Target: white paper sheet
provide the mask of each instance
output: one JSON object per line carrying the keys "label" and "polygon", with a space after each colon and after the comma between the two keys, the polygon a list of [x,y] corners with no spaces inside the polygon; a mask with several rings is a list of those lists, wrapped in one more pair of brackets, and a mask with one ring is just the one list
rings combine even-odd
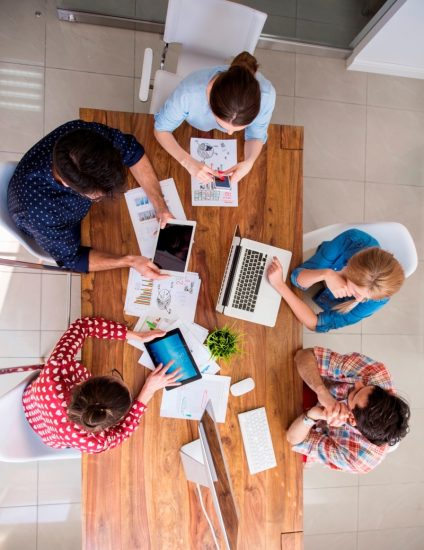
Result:
{"label": "white paper sheet", "polygon": [[[224,140],[197,138],[191,138],[190,145],[190,155],[197,160],[209,166],[213,169],[223,171],[232,167],[237,163],[237,141],[233,139],[228,140]],[[193,206],[221,206],[234,207],[238,206],[238,184],[231,184],[231,189],[227,190],[217,189],[213,183],[207,184],[200,182],[193,177],[191,178],[192,194],[192,202]]]}
{"label": "white paper sheet", "polygon": [[[125,198],[141,254],[151,259],[154,254],[154,247],[156,240],[156,236],[159,226],[155,211],[143,189],[140,187],[125,192]],[[161,189],[166,203],[170,211],[176,219],[183,220],[187,219],[173,179],[169,178],[160,182]]]}
{"label": "white paper sheet", "polygon": [[201,282],[197,273],[188,272],[184,275],[176,277],[170,277],[166,279],[154,280],[144,278],[134,269],[130,267],[126,299],[124,309],[127,314],[139,316],[143,316],[148,312],[152,315],[169,318],[180,318],[190,323],[194,321],[199,291]]}
{"label": "white paper sheet", "polygon": [[204,374],[200,380],[185,385],[169,391],[163,390],[160,414],[163,417],[167,417],[194,420],[200,420],[209,398],[212,402],[213,408],[217,422],[224,423],[225,421],[231,378],[227,376],[219,376]]}

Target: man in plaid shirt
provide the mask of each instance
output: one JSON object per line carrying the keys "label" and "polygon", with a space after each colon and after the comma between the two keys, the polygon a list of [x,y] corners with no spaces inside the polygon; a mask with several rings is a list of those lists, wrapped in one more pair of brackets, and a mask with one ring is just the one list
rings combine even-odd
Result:
{"label": "man in plaid shirt", "polygon": [[387,454],[390,447],[399,442],[407,434],[410,411],[408,404],[395,394],[390,374],[383,364],[358,353],[342,355],[325,348],[317,347],[296,352],[295,361],[300,376],[316,395],[317,404],[297,418],[288,429],[287,438],[292,445],[293,450],[307,456],[307,462],[319,462],[333,469],[347,471],[353,473],[367,473],[377,466]]}

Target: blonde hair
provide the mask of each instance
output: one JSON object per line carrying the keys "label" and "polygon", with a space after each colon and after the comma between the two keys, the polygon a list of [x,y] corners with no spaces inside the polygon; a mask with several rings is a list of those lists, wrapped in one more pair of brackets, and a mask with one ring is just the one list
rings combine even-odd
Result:
{"label": "blonde hair", "polygon": [[[343,274],[351,282],[360,287],[367,289],[372,300],[379,300],[390,297],[398,291],[404,282],[405,276],[404,271],[397,259],[390,253],[377,247],[371,247],[363,250],[353,255],[349,260]],[[355,300],[349,300],[335,306],[333,309],[345,313],[351,311],[359,302]]]}

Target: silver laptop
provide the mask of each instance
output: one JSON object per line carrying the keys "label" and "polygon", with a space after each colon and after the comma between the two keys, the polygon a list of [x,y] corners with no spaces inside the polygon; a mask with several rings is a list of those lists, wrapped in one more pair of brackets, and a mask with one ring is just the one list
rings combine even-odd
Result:
{"label": "silver laptop", "polygon": [[281,298],[277,291],[271,286],[267,279],[266,273],[274,255],[279,259],[283,267],[284,279],[287,275],[292,253],[286,250],[247,239],[241,237],[238,225],[234,235],[217,303],[216,310],[228,316],[268,326],[275,326],[278,314]]}

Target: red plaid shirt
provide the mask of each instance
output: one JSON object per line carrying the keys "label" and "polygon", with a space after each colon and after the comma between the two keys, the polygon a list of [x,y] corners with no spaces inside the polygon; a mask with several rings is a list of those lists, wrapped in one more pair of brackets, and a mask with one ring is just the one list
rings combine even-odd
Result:
{"label": "red plaid shirt", "polygon": [[[372,443],[353,426],[349,424],[345,424],[340,427],[328,426],[325,421],[318,421],[303,442],[291,447],[295,451],[308,456],[307,462],[319,462],[333,469],[347,471],[353,473],[367,473],[377,466],[383,459],[387,453],[389,448],[387,444],[379,446]],[[394,392],[392,381],[389,373],[383,364],[359,353],[354,353],[342,355],[325,348],[315,347],[314,352],[320,373],[328,390],[339,401],[347,401],[348,393],[353,389],[355,382],[360,381],[365,385],[372,385],[379,386],[386,390]]]}

